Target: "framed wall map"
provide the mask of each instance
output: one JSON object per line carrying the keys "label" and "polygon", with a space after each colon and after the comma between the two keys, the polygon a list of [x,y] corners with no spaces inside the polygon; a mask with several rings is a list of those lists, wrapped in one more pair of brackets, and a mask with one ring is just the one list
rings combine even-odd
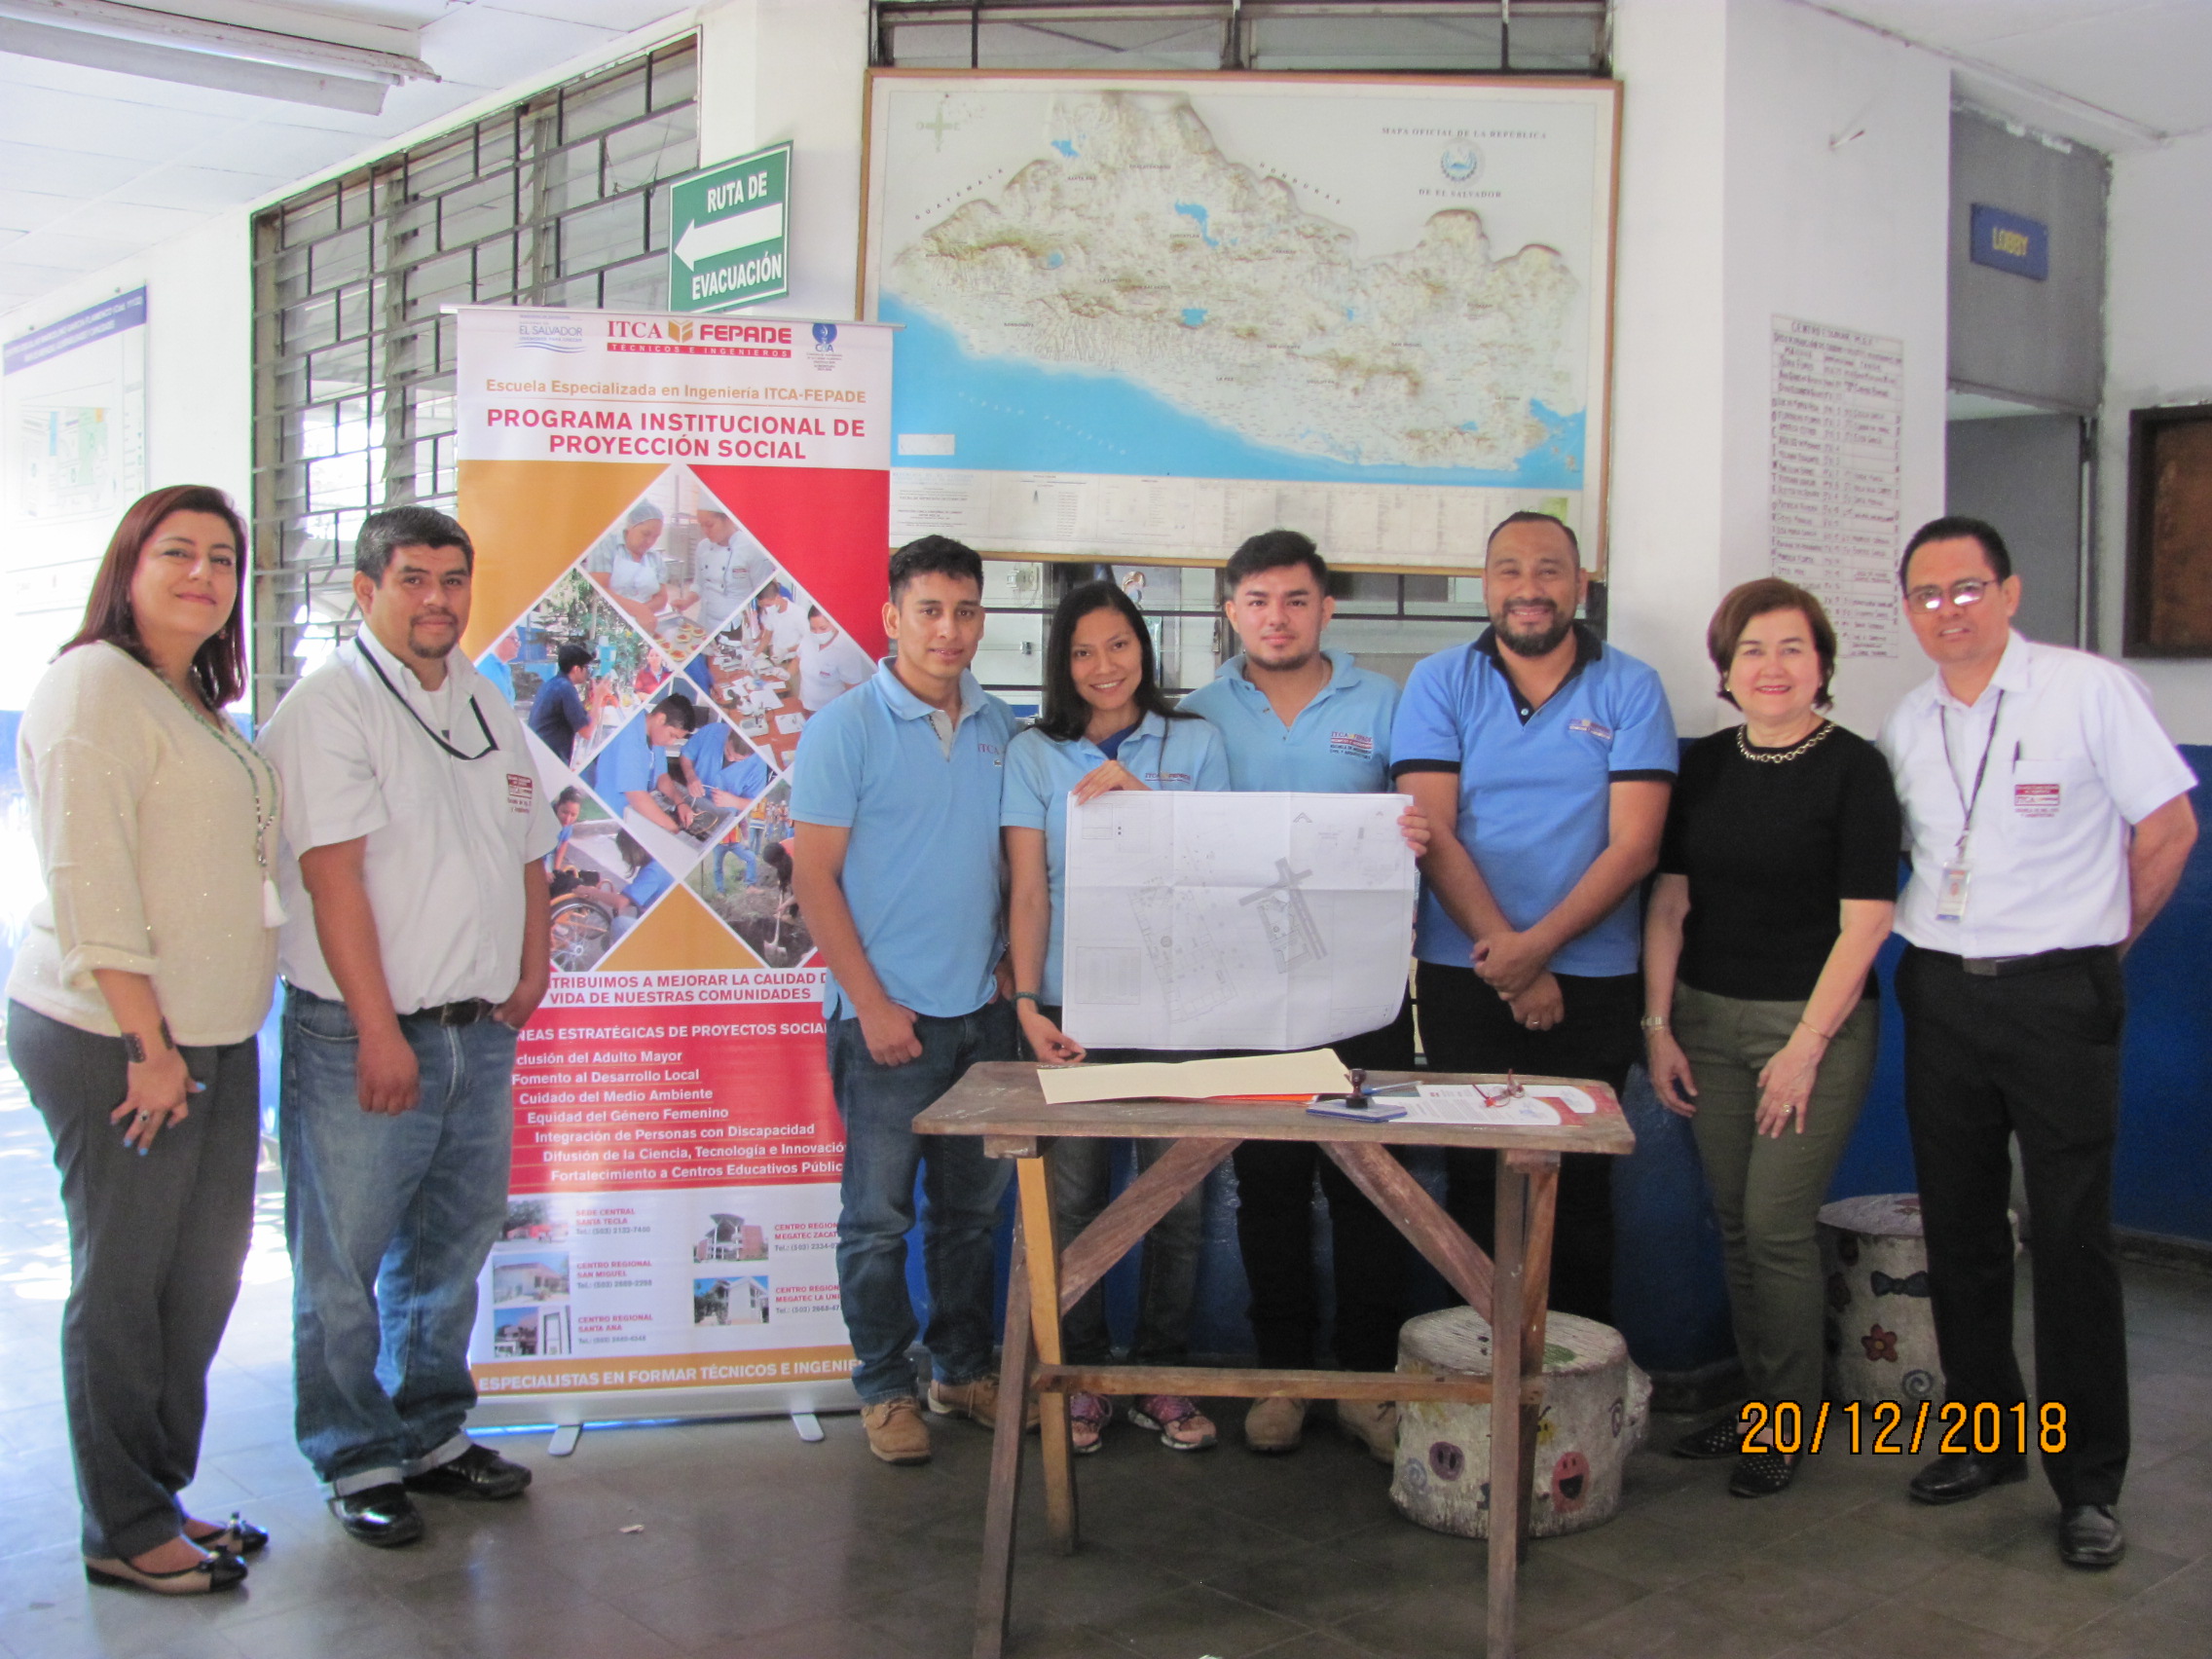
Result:
{"label": "framed wall map", "polygon": [[1094,75],[876,70],[868,82],[861,314],[901,325],[894,377],[893,542],[938,531],[995,555],[1213,563],[1257,530],[1298,527],[1346,569],[1432,571],[1476,570],[1491,527],[1515,509],[1550,510],[1573,525],[1602,575],[1618,105],[1616,83],[1411,77]]}
{"label": "framed wall map", "polygon": [[2130,494],[2124,651],[2129,656],[2212,657],[2212,405],[2137,409],[2130,417]]}

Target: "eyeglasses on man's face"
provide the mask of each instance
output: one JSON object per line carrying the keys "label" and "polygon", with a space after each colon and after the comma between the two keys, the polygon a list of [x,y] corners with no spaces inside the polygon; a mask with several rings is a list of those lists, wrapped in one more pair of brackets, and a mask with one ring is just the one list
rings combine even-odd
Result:
{"label": "eyeglasses on man's face", "polygon": [[1982,602],[1991,590],[2001,585],[1992,579],[1966,579],[1951,584],[1948,590],[1932,585],[1916,587],[1906,593],[1905,598],[1908,608],[1932,612],[1940,609],[1946,601],[1961,608],[1971,608]]}

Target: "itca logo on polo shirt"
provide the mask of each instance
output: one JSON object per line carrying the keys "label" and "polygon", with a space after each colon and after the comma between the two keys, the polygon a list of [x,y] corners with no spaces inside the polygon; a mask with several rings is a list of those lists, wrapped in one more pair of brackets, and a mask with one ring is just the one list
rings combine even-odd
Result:
{"label": "itca logo on polo shirt", "polygon": [[994,766],[1003,766],[1003,753],[998,745],[978,739],[977,745],[977,754],[989,756]]}
{"label": "itca logo on polo shirt", "polygon": [[1334,754],[1363,758],[1372,757],[1375,746],[1373,738],[1367,734],[1355,732],[1332,732],[1329,739],[1329,749]]}
{"label": "itca logo on polo shirt", "polygon": [[1590,736],[1609,747],[1614,737],[1613,729],[1592,719],[1578,718],[1568,721],[1567,730],[1571,733],[1579,732]]}

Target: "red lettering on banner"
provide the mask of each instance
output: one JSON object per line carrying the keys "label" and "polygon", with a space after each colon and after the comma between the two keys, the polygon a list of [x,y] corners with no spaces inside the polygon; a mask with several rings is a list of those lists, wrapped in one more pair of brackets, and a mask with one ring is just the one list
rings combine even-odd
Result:
{"label": "red lettering on banner", "polygon": [[523,1196],[570,1192],[824,1184],[840,1178],[843,1134],[822,1060],[823,1027],[819,1006],[744,1002],[621,1013],[604,1007],[542,1008],[518,1040],[511,1194]]}

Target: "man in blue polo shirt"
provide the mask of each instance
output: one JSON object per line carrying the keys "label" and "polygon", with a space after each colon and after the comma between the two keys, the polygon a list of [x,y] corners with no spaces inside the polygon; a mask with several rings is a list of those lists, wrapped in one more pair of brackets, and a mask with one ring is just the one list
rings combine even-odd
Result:
{"label": "man in blue polo shirt", "polygon": [[770,777],[766,761],[752,750],[732,725],[705,711],[698,711],[699,724],[681,752],[687,770],[687,791],[696,804],[702,801],[725,807],[747,807],[766,787]]}
{"label": "man in blue polo shirt", "polygon": [[[1654,866],[1677,757],[1673,720],[1658,675],[1572,619],[1588,589],[1572,531],[1549,514],[1513,513],[1492,534],[1483,588],[1492,625],[1475,643],[1427,657],[1412,673],[1392,725],[1392,772],[1433,825],[1416,942],[1419,1017],[1428,1063],[1441,1070],[1594,1077],[1620,1090],[1641,1051],[1638,885]],[[1562,1161],[1551,1303],[1558,1309],[1610,1322],[1612,1228],[1607,1159],[1584,1154]],[[1450,1209],[1486,1245],[1493,1235],[1494,1155],[1456,1151],[1448,1155]]]}
{"label": "man in blue polo shirt", "polygon": [[703,717],[687,697],[673,691],[616,733],[588,769],[587,782],[648,852],[682,869],[694,863],[697,849],[680,838],[692,814],[682,786],[668,776],[668,750],[683,745]]}
{"label": "man in blue polo shirt", "polygon": [[[771,777],[766,761],[750,748],[734,727],[703,709],[699,711],[700,724],[682,750],[688,793],[694,804],[702,802],[745,811],[768,786]],[[724,892],[724,866],[730,858],[741,860],[749,885],[754,871],[753,854],[742,838],[743,820],[734,830],[717,842],[711,854],[713,882],[717,893]]]}
{"label": "man in blue polo shirt", "polygon": [[[1277,529],[1247,539],[1228,561],[1225,611],[1244,649],[1224,663],[1213,682],[1183,699],[1184,711],[1202,715],[1223,736],[1234,790],[1248,792],[1382,793],[1389,790],[1390,730],[1399,691],[1391,681],[1320,645],[1334,611],[1328,569],[1309,536]],[[1389,1371],[1396,1365],[1398,1332],[1406,1317],[1410,1253],[1403,1237],[1330,1159],[1309,1142],[1245,1141],[1235,1151],[1238,1237],[1251,1298],[1249,1313],[1261,1365],[1301,1370],[1315,1365],[1319,1317],[1311,1243],[1311,1191],[1317,1172],[1330,1208],[1336,1290],[1335,1351],[1347,1370]],[[1371,1070],[1410,1070],[1414,1061],[1413,1013],[1407,1004],[1388,1026],[1333,1045],[1346,1065]],[[1300,1445],[1307,1402],[1275,1395],[1256,1400],[1244,1419],[1245,1442],[1257,1453],[1288,1453]],[[1338,1424],[1383,1461],[1395,1456],[1396,1407],[1388,1402],[1340,1400]]]}
{"label": "man in blue polo shirt", "polygon": [[1009,1164],[985,1157],[976,1136],[917,1136],[910,1122],[977,1062],[1015,1058],[1015,1024],[1001,976],[1003,895],[999,820],[1002,770],[1014,718],[969,671],[984,628],[981,560],[962,543],[933,535],[903,546],[891,558],[885,626],[897,653],[868,680],[808,719],[793,763],[793,892],[830,974],[825,1012],[832,1089],[846,1131],[837,1260],[842,1311],[857,1356],[855,1379],[870,1452],[889,1463],[927,1462],[931,1448],[906,1353],[918,1331],[904,1277],[917,1168],[926,1180],[925,1265],[931,1297],[929,1409],[991,1424],[997,1405],[991,1332],[992,1238]]}

